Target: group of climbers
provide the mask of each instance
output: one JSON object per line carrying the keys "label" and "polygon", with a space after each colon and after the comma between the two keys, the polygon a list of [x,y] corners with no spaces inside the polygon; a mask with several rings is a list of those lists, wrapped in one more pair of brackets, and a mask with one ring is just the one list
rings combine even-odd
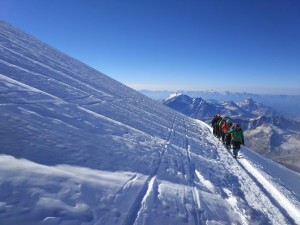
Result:
{"label": "group of climbers", "polygon": [[240,144],[244,145],[244,137],[242,129],[240,125],[235,123],[232,123],[228,117],[223,117],[219,114],[217,114],[212,120],[213,134],[224,143],[227,149],[230,149],[231,145],[232,146],[233,152],[233,157],[236,158],[240,149]]}

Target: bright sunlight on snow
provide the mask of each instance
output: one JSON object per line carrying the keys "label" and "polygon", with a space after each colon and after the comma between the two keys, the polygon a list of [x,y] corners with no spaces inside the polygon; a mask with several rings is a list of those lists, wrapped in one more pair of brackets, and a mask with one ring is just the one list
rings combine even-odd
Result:
{"label": "bright sunlight on snow", "polygon": [[0,122],[1,126],[0,169],[0,225],[19,224],[61,224],[130,225],[135,224],[168,225],[191,224],[195,225],[238,224],[300,224],[300,179],[299,175],[254,153],[249,149],[242,147],[240,156],[236,159],[212,134],[208,125],[200,121],[189,118],[156,102],[76,60],[56,50],[2,21],[0,25]]}

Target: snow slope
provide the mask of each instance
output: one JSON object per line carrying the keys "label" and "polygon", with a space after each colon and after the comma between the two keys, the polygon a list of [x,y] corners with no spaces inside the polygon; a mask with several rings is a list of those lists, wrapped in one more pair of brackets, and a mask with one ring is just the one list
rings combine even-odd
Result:
{"label": "snow slope", "polygon": [[211,133],[210,127],[200,121],[189,118],[154,101],[74,59],[54,49],[0,20],[0,133],[0,224],[8,225],[13,224],[108,224],[113,225],[152,224],[300,224],[300,176],[260,156],[245,148],[242,149],[242,157],[236,160]]}

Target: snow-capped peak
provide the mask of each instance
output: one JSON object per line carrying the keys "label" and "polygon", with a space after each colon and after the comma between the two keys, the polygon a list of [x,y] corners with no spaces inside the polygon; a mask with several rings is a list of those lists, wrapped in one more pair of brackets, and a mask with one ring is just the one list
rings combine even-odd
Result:
{"label": "snow-capped peak", "polygon": [[181,95],[183,95],[183,94],[179,92],[175,92],[175,93],[169,95],[166,99],[167,100],[169,100],[177,97]]}

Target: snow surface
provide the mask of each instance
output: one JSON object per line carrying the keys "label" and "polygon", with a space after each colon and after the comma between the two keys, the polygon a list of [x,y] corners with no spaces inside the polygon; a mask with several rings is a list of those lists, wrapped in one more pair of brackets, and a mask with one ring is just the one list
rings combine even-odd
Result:
{"label": "snow surface", "polygon": [[150,99],[78,61],[52,48],[2,21],[0,25],[0,122],[1,126],[0,157],[0,224],[8,225],[13,224],[96,224],[122,225],[141,224],[205,224],[209,225],[226,224],[300,224],[300,176],[293,172],[242,147],[240,158],[234,159],[231,154],[211,133],[211,128],[203,122],[189,118]]}

